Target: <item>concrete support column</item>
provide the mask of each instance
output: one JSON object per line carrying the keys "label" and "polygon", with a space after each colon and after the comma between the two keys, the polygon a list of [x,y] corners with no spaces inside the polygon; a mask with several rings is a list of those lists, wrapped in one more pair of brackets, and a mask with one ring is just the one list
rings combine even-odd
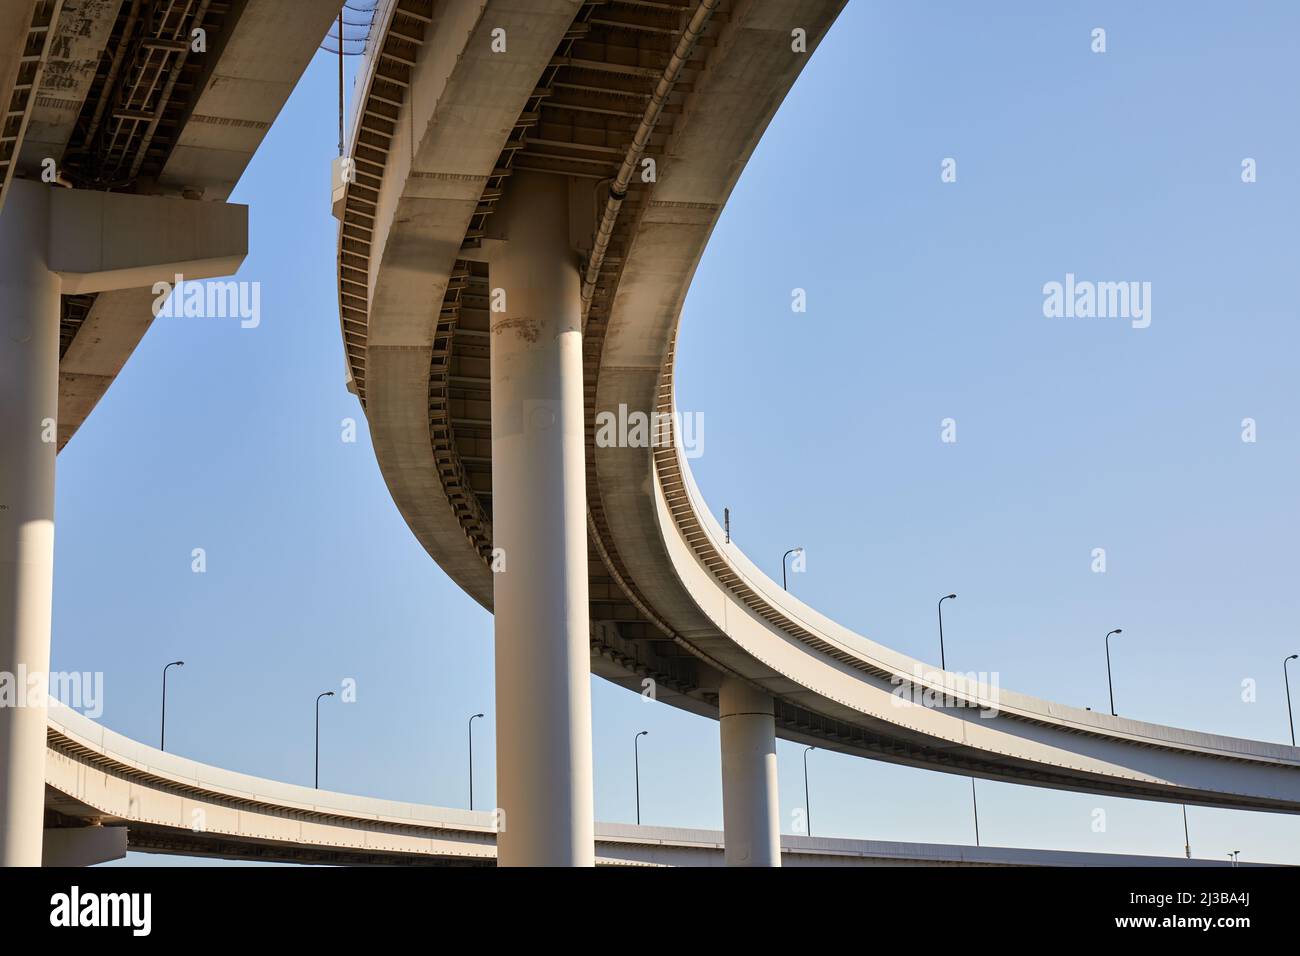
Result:
{"label": "concrete support column", "polygon": [[725,677],[720,686],[720,723],[722,780],[724,811],[724,857],[727,866],[780,866],[779,805],[773,699],[740,679]]}
{"label": "concrete support column", "polygon": [[498,839],[499,866],[594,865],[594,846],[582,347],[579,270],[568,240],[568,185],[562,177],[522,173],[512,176],[507,201],[500,214],[506,238],[490,259],[490,281],[494,299],[504,293],[504,309],[491,314],[493,533],[498,569],[494,575],[497,773],[497,802],[504,815]]}
{"label": "concrete support column", "polygon": [[48,686],[52,601],[54,521],[55,423],[57,416],[60,302],[60,279],[47,267],[49,187],[14,181],[0,218],[0,681],[9,681],[15,697],[0,697],[0,866],[40,866],[42,861],[46,724],[45,692]]}
{"label": "concrete support column", "polygon": [[64,189],[33,181],[12,180],[0,216],[0,683],[0,865],[40,865],[42,858],[46,717],[52,602],[55,459],[57,448],[60,294],[146,287],[181,273],[193,280],[234,273],[247,252],[247,206]]}

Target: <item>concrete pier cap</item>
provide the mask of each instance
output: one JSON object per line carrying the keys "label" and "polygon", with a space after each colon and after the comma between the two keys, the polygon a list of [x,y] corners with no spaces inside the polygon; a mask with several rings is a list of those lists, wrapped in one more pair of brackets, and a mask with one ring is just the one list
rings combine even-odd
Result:
{"label": "concrete pier cap", "polygon": [[143,287],[159,281],[171,281],[177,273],[193,280],[234,275],[248,252],[248,206],[235,204],[202,202],[178,198],[57,189],[26,182],[23,187],[49,189],[49,213],[48,266],[61,277],[63,295]]}

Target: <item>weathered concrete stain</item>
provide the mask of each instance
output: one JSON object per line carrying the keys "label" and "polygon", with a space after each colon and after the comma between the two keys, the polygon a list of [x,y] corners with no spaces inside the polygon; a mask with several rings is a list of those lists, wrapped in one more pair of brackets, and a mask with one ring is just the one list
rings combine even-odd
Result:
{"label": "weathered concrete stain", "polygon": [[493,324],[491,330],[493,335],[500,335],[509,330],[514,330],[520,338],[531,344],[536,343],[539,339],[542,325],[541,320],[525,316],[503,319]]}

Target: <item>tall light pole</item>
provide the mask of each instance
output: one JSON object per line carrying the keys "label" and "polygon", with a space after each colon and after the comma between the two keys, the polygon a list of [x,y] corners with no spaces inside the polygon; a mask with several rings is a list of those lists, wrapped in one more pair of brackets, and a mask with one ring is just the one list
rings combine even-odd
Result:
{"label": "tall light pole", "polygon": [[648,731],[643,730],[635,735],[634,740],[634,765],[635,781],[636,803],[636,820],[638,826],[641,822],[639,786],[639,737],[648,735]]}
{"label": "tall light pole", "polygon": [[1186,809],[1186,805],[1182,804],[1182,811],[1185,835],[1185,855],[1187,859],[1191,860],[1188,826]]}
{"label": "tall light pole", "polygon": [[1229,851],[1228,856],[1231,859],[1233,868],[1238,866],[1238,856],[1241,850],[1232,850],[1234,851]]}
{"label": "tall light pole", "polygon": [[943,601],[951,599],[956,599],[957,594],[949,594],[940,599],[938,603],[938,612],[939,634],[941,653],[941,669],[946,670],[946,663],[943,634],[942,605]]}
{"label": "tall light pole", "polygon": [[807,759],[808,753],[816,749],[815,747],[807,746],[803,754],[803,761],[805,792],[805,821],[807,829],[807,834],[811,837],[811,817],[808,778],[808,768]]}
{"label": "tall light pole", "polygon": [[1110,703],[1112,716],[1116,716],[1113,697],[1113,687],[1109,649],[1109,639],[1111,635],[1118,634],[1123,634],[1122,629],[1115,629],[1107,633],[1105,640],[1108,681],[1108,685],[1110,697]]}
{"label": "tall light pole", "polygon": [[469,717],[468,724],[468,746],[469,768],[469,808],[472,812],[474,806],[473,795],[473,745],[472,728],[473,720],[484,717],[484,713],[478,713]]}
{"label": "tall light pole", "polygon": [[[953,593],[940,598],[937,605],[939,633],[941,656],[941,669],[946,671],[946,656],[944,644],[942,609],[942,605],[944,601],[957,598],[957,594]],[[972,775],[971,779],[972,803],[974,815],[975,835],[976,847],[980,845],[978,817],[978,809],[975,783],[975,779]]]}
{"label": "tall light pole", "polygon": [[801,547],[796,547],[787,551],[783,556],[782,562],[783,584],[783,589],[788,590],[787,574],[786,569],[786,564],[787,560],[791,554],[797,555],[802,554],[804,549]]}
{"label": "tall light pole", "polygon": [[319,708],[320,700],[325,697],[333,697],[335,693],[331,691],[319,694],[316,699],[316,721],[315,744],[315,787],[319,790]]}
{"label": "tall light pole", "polygon": [[1291,734],[1291,740],[1292,746],[1295,746],[1295,731],[1291,703],[1291,698],[1289,690],[1289,676],[1287,668],[1289,661],[1300,658],[1300,654],[1293,654],[1283,660],[1284,677],[1286,692],[1289,725]]}
{"label": "tall light pole", "polygon": [[173,666],[184,666],[184,661],[175,661],[165,665],[162,675],[162,698],[161,717],[160,740],[160,750],[165,750],[165,728],[166,706],[166,692],[167,670]]}

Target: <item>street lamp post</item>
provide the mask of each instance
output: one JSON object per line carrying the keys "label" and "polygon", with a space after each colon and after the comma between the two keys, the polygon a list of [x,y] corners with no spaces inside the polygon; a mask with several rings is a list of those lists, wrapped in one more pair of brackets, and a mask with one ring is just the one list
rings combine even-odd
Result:
{"label": "street lamp post", "polygon": [[636,820],[638,826],[641,822],[639,786],[639,737],[648,735],[648,731],[643,730],[635,735],[634,740],[634,762],[636,805]]}
{"label": "street lamp post", "polygon": [[946,670],[946,663],[943,634],[942,607],[943,600],[956,599],[957,594],[949,594],[940,599],[938,603],[938,612],[939,634],[941,653],[941,669]]}
{"label": "street lamp post", "polygon": [[1228,856],[1232,862],[1233,867],[1238,867],[1238,856],[1241,850],[1233,850],[1228,852]]}
{"label": "street lamp post", "polygon": [[783,589],[788,591],[788,585],[786,567],[787,560],[791,554],[802,554],[804,549],[801,547],[796,547],[787,551],[783,556],[782,562],[783,584]]}
{"label": "street lamp post", "polygon": [[1191,859],[1190,848],[1190,843],[1187,818],[1186,805],[1182,804],[1182,811],[1185,835],[1185,855],[1187,859]]}
{"label": "street lamp post", "polygon": [[811,816],[809,792],[808,777],[808,768],[807,759],[808,753],[816,749],[815,747],[807,746],[803,754],[803,761],[805,792],[805,819],[807,835],[811,836]]}
{"label": "street lamp post", "polygon": [[[942,605],[944,601],[957,598],[957,594],[953,593],[944,596],[937,603],[940,647],[941,655],[941,669],[946,671],[946,655],[944,643],[942,609]],[[978,808],[975,783],[975,779],[972,775],[971,780],[972,802],[974,817],[976,847],[980,845],[978,817]]]}
{"label": "street lamp post", "polygon": [[164,666],[162,680],[162,701],[161,716],[160,739],[160,750],[165,750],[165,730],[166,702],[167,670],[173,666],[184,666],[184,661],[174,661]]}
{"label": "street lamp post", "polygon": [[316,713],[315,752],[315,787],[319,790],[319,708],[320,700],[325,697],[334,697],[334,691],[321,693],[317,696],[315,705]]}
{"label": "street lamp post", "polygon": [[1114,634],[1123,634],[1122,629],[1115,629],[1107,633],[1105,640],[1107,665],[1108,683],[1112,716],[1116,716],[1113,697],[1113,686],[1109,650],[1109,637]]}
{"label": "street lamp post", "polygon": [[468,721],[468,746],[469,768],[469,808],[472,812],[474,806],[473,795],[473,745],[472,728],[473,720],[484,717],[484,713],[478,713],[470,717]]}
{"label": "street lamp post", "polygon": [[1283,660],[1284,678],[1286,689],[1286,694],[1289,726],[1291,735],[1291,740],[1292,746],[1295,746],[1295,732],[1289,688],[1289,676],[1287,668],[1289,661],[1300,658],[1300,654],[1293,654]]}

